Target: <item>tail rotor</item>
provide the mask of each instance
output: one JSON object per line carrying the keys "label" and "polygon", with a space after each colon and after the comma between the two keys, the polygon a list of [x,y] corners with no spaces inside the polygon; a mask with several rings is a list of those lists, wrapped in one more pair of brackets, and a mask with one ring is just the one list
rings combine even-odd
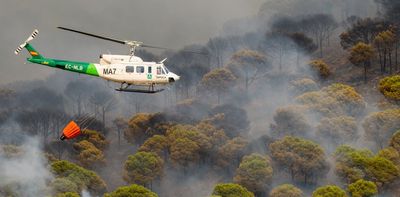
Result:
{"label": "tail rotor", "polygon": [[15,51],[16,52],[14,52],[17,56],[27,44],[28,43],[31,41],[38,35],[39,31],[36,29],[35,29],[25,42],[20,45]]}

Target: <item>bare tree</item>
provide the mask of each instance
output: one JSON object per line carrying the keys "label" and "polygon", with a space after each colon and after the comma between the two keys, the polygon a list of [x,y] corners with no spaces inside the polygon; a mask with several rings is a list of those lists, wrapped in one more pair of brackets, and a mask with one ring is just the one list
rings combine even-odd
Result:
{"label": "bare tree", "polygon": [[74,113],[76,113],[76,115],[81,116],[84,112],[84,104],[87,99],[88,99],[90,92],[91,89],[88,84],[82,81],[73,81],[69,83],[68,83],[65,90],[64,89],[64,93],[68,99],[69,98],[72,102],[72,104],[74,109]]}
{"label": "bare tree", "polygon": [[333,16],[325,14],[317,14],[315,15],[311,15],[304,18],[301,22],[301,26],[304,32],[308,33],[309,34],[313,37],[315,42],[318,46],[320,51],[320,57],[323,57],[323,48],[327,42],[329,45],[329,42],[330,38],[333,33],[333,31],[339,26],[333,17]]}
{"label": "bare tree", "polygon": [[121,133],[128,125],[127,119],[126,121],[125,119],[121,117],[118,117],[114,119],[113,122],[114,125],[117,130],[118,138],[118,146],[120,146],[121,137]]}
{"label": "bare tree", "polygon": [[54,137],[57,138],[61,131],[61,130],[69,120],[70,118],[66,113],[62,111],[43,108],[29,111],[22,111],[18,114],[16,119],[17,121],[25,131],[32,135],[38,135],[42,137],[45,144],[47,143],[47,139],[52,133]]}
{"label": "bare tree", "polygon": [[266,44],[265,46],[267,51],[272,52],[269,54],[276,56],[278,59],[279,65],[279,69],[281,72],[282,68],[283,62],[285,55],[287,55],[288,51],[293,48],[293,43],[287,36],[284,32],[270,32],[266,34]]}
{"label": "bare tree", "polygon": [[93,93],[94,94],[90,97],[90,101],[94,106],[95,113],[97,116],[99,109],[101,113],[102,121],[103,125],[105,125],[106,119],[106,113],[112,110],[116,103],[116,101],[114,97],[110,92],[106,91],[97,91]]}

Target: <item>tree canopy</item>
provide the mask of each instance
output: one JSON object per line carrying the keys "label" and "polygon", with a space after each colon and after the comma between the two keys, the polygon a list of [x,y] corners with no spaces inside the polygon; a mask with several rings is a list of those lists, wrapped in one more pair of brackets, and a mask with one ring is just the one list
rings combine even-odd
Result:
{"label": "tree canopy", "polygon": [[366,103],[361,95],[352,87],[348,85],[336,83],[323,88],[319,91],[309,92],[306,93],[297,97],[296,96],[296,101],[308,107],[312,110],[317,112],[326,117],[332,117],[344,115],[351,116],[355,117],[364,113],[366,107]]}
{"label": "tree canopy", "polygon": [[364,120],[363,126],[365,133],[365,138],[370,141],[375,143],[379,148],[383,148],[388,142],[391,137],[396,131],[400,129],[400,125],[398,123],[400,120],[400,109],[389,109],[384,111],[376,112],[369,114]]}
{"label": "tree canopy", "polygon": [[377,194],[378,194],[378,189],[374,182],[368,181],[366,181],[362,179],[359,180],[353,183],[348,186],[348,190],[352,197],[371,197]]}
{"label": "tree canopy", "polygon": [[254,194],[249,191],[244,187],[238,184],[230,183],[226,183],[224,184],[218,184],[215,186],[213,191],[212,194],[215,195],[223,197],[254,197]]}
{"label": "tree canopy", "polygon": [[380,80],[378,87],[379,91],[387,98],[391,100],[398,101],[400,100],[400,75],[393,75],[395,76],[386,77]]}
{"label": "tree canopy", "polygon": [[367,80],[367,68],[369,67],[371,59],[375,56],[375,52],[372,46],[371,45],[360,42],[359,42],[351,48],[349,60],[350,60],[350,62],[356,66],[363,66],[364,68],[364,81],[366,84]]}
{"label": "tree canopy", "polygon": [[77,165],[70,162],[64,160],[60,160],[60,161],[53,162],[51,165],[52,170],[56,177],[63,178],[63,177],[70,181],[74,183],[78,186],[79,190],[82,190],[82,188],[86,188],[90,191],[97,194],[100,194],[106,190],[106,185],[104,181],[94,172],[89,170],[87,170]]}
{"label": "tree canopy", "polygon": [[399,177],[399,170],[397,166],[391,161],[385,158],[378,155],[374,156],[371,151],[367,150],[358,150],[353,148],[349,146],[341,146],[337,148],[335,153],[336,163],[336,171],[339,177],[340,177],[350,184],[360,179],[362,179],[374,182],[378,187],[382,187],[386,185]]}
{"label": "tree canopy", "polygon": [[284,184],[277,187],[272,190],[271,191],[269,196],[272,197],[304,197],[304,195],[303,191],[293,185],[289,184]]}
{"label": "tree canopy", "polygon": [[138,152],[133,155],[129,156],[124,166],[124,179],[129,183],[134,183],[146,186],[146,185],[150,183],[154,180],[162,176],[163,170],[163,166],[164,162],[159,156],[154,153],[146,152]]}
{"label": "tree canopy", "polygon": [[347,197],[347,196],[346,192],[337,186],[333,185],[329,185],[321,187],[320,187],[315,190],[312,194],[312,197]]}
{"label": "tree canopy", "polygon": [[313,60],[315,61],[311,61],[309,64],[312,71],[313,72],[314,72],[316,76],[321,78],[324,79],[328,78],[331,74],[331,71],[327,63],[326,63],[322,60]]}
{"label": "tree canopy", "polygon": [[251,155],[243,157],[238,169],[236,170],[236,174],[234,178],[234,181],[239,184],[242,185],[254,193],[264,192],[267,188],[270,183],[271,183],[272,179],[273,170],[269,160],[266,156],[264,156],[257,154],[251,154]]}
{"label": "tree canopy", "polygon": [[155,193],[144,187],[139,185],[133,184],[134,185],[120,187],[118,188],[114,191],[110,193],[105,194],[104,196],[107,197],[157,197],[159,196]]}
{"label": "tree canopy", "polygon": [[269,145],[271,152],[273,160],[278,163],[280,168],[290,173],[293,180],[296,178],[301,178],[304,183],[315,182],[319,178],[325,175],[325,174],[329,168],[328,164],[326,160],[324,151],[319,145],[311,141],[306,140],[299,138],[288,136],[276,141]]}
{"label": "tree canopy", "polygon": [[325,139],[330,142],[335,147],[342,144],[346,144],[351,142],[358,138],[357,127],[357,123],[355,118],[347,116],[338,116],[340,117],[324,118],[323,118],[317,126],[317,129],[316,134],[319,139]]}
{"label": "tree canopy", "polygon": [[200,83],[202,88],[207,92],[213,93],[217,95],[218,101],[219,104],[220,102],[222,94],[223,93],[225,93],[234,86],[237,78],[235,77],[231,71],[226,68],[219,68],[211,71],[205,75],[203,77]]}

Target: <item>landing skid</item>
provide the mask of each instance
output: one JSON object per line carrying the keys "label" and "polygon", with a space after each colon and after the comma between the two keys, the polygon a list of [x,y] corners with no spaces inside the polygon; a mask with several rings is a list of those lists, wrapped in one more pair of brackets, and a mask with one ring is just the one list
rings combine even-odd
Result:
{"label": "landing skid", "polygon": [[[155,84],[151,84],[148,89],[149,90],[141,89],[130,89],[130,84],[122,83],[121,82],[121,87],[117,89],[114,90],[118,91],[125,92],[142,93],[151,94],[157,93],[163,91],[165,90],[163,89],[155,89]],[[123,85],[126,84],[126,85],[124,88]]]}
{"label": "landing skid", "polygon": [[118,88],[120,89],[115,89],[116,91],[125,92],[141,93],[152,94],[157,93],[163,91],[164,91],[164,89],[152,90],[148,90],[132,89],[124,89]]}

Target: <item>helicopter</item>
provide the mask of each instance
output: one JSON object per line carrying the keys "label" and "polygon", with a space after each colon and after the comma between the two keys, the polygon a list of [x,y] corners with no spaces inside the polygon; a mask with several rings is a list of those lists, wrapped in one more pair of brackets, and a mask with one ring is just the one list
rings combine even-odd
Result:
{"label": "helicopter", "polygon": [[[124,92],[144,93],[153,94],[165,90],[156,88],[156,86],[166,86],[179,80],[180,76],[168,70],[164,63],[167,59],[157,62],[145,62],[139,57],[134,55],[136,48],[141,47],[166,50],[168,48],[147,45],[139,41],[125,40],[125,41],[97,35],[63,27],[56,27],[63,30],[81,34],[125,45],[127,45],[130,49],[129,55],[121,55],[101,54],[99,63],[94,63],[53,59],[47,58],[41,55],[30,43],[38,34],[39,32],[36,28],[25,42],[20,45],[15,51],[16,56],[25,48],[31,56],[26,60],[29,62],[55,68],[82,74],[98,77],[121,84],[119,88],[114,90]],[[199,53],[201,52],[186,51],[192,53]],[[130,88],[133,86],[138,88]]]}

